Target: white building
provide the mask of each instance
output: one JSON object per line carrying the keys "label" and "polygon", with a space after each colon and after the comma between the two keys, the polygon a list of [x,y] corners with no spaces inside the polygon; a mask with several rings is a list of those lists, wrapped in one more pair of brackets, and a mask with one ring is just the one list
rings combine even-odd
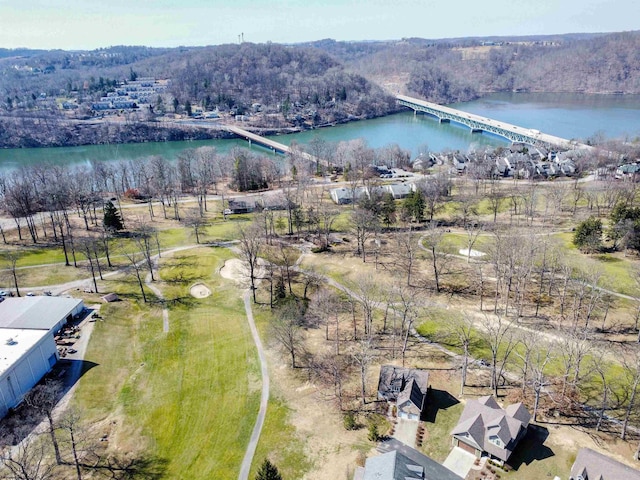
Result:
{"label": "white building", "polygon": [[20,298],[6,298],[0,305],[0,418],[6,415],[9,409],[18,405],[29,391],[54,366],[58,359],[58,353],[54,337],[55,333],[84,309],[83,301],[78,299],[41,296]]}

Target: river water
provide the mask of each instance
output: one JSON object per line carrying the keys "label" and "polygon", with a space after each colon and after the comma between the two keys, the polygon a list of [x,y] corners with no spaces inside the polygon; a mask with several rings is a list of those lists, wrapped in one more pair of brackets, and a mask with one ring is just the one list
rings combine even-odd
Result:
{"label": "river water", "polygon": [[[606,95],[505,93],[490,95],[479,100],[451,105],[462,110],[569,139],[585,139],[596,134],[601,134],[611,138],[635,138],[640,135],[640,96]],[[363,138],[369,146],[376,148],[395,143],[415,154],[426,146],[432,151],[441,151],[447,149],[467,150],[471,147],[483,145],[493,146],[508,145],[507,141],[489,134],[472,134],[468,128],[454,124],[440,124],[436,119],[409,111],[381,118],[367,120],[284,136],[271,137],[286,145],[294,141],[303,145],[318,136],[329,142],[337,142]],[[239,140],[209,140],[186,142],[172,142],[30,149],[0,149],[0,170],[11,170],[20,166],[47,162],[72,165],[87,164],[92,160],[120,160],[141,158],[153,155],[162,155],[169,159],[175,159],[183,150],[203,146],[214,146],[220,152],[226,152],[235,146],[247,146],[246,142]],[[258,147],[252,147],[260,151],[266,151]]]}

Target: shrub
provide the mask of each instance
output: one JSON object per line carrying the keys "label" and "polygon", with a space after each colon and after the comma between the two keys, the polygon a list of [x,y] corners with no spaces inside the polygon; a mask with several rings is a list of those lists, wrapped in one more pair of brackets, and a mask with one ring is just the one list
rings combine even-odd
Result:
{"label": "shrub", "polygon": [[380,435],[378,431],[378,425],[374,423],[370,423],[368,427],[368,439],[373,442],[376,442],[380,440]]}
{"label": "shrub", "polygon": [[343,424],[345,429],[348,430],[353,430],[357,429],[357,424],[355,416],[352,412],[348,412],[344,414],[343,419]]}

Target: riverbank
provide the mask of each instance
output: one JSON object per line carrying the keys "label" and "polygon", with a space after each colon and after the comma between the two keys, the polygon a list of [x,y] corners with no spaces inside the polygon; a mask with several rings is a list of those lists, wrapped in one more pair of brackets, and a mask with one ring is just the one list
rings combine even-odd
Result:
{"label": "riverbank", "polygon": [[397,108],[380,115],[351,115],[346,118],[315,125],[300,124],[296,126],[288,125],[280,127],[266,126],[258,122],[239,121],[232,117],[225,118],[223,122],[213,122],[205,120],[190,119],[167,121],[149,121],[129,120],[119,117],[83,120],[71,120],[64,118],[18,117],[0,117],[0,149],[21,148],[76,147],[90,145],[127,144],[158,142],[209,140],[234,138],[234,135],[219,126],[229,124],[234,125],[263,136],[271,136],[292,134],[391,115],[404,110]]}

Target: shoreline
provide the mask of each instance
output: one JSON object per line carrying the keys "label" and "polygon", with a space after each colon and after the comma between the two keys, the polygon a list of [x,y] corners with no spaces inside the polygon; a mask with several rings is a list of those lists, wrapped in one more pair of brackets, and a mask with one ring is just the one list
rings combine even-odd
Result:
{"label": "shoreline", "polygon": [[[96,122],[95,119],[69,121],[62,118],[49,123],[69,139],[73,138],[69,129],[82,130],[92,130],[94,135],[99,135],[103,130],[118,129],[117,133],[124,134],[120,139],[104,139],[104,134],[98,138],[86,137],[87,141],[48,142],[37,141],[37,144],[19,144],[9,145],[5,143],[0,144],[0,150],[19,150],[57,148],[69,148],[96,145],[118,145],[206,140],[223,140],[240,138],[221,127],[227,124],[217,123],[213,124],[204,122],[198,126],[198,120],[190,119],[182,125],[180,121],[171,122],[171,126],[162,126],[163,122],[153,121],[134,122],[129,124],[122,122]],[[298,133],[331,127],[344,124],[377,118],[381,118],[403,112],[401,107],[382,115],[378,115],[349,118],[308,128],[290,126],[279,128],[255,126],[248,126],[244,123],[231,122],[249,131],[263,136],[278,136]],[[35,121],[39,123],[42,117],[14,117],[14,121],[20,119]],[[0,127],[4,126],[0,118]],[[139,131],[147,128],[146,132]],[[127,132],[132,136],[126,137]]]}

